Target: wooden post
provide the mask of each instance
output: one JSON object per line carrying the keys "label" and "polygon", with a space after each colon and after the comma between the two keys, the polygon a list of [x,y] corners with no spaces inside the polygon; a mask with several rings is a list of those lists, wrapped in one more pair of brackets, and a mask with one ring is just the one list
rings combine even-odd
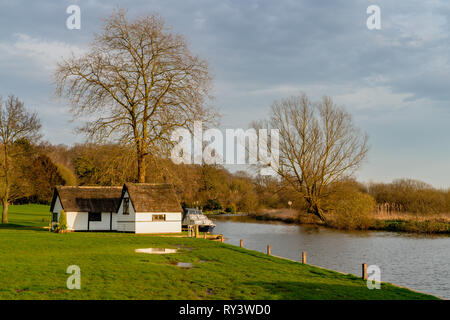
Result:
{"label": "wooden post", "polygon": [[367,280],[367,265],[368,264],[364,263],[362,265],[362,278],[363,280]]}
{"label": "wooden post", "polygon": [[221,243],[224,243],[224,239],[223,234],[220,235],[221,241]]}
{"label": "wooden post", "polygon": [[241,238],[240,243],[240,247],[243,248],[243,241]]}
{"label": "wooden post", "polygon": [[307,264],[307,261],[306,252],[303,251],[302,254],[302,264]]}
{"label": "wooden post", "polygon": [[208,233],[204,232],[204,239],[207,239],[207,234]]}
{"label": "wooden post", "polygon": [[270,257],[271,253],[271,248],[269,243],[267,246],[267,253]]}
{"label": "wooden post", "polygon": [[199,230],[199,225],[195,225],[195,237],[198,238],[200,237]]}

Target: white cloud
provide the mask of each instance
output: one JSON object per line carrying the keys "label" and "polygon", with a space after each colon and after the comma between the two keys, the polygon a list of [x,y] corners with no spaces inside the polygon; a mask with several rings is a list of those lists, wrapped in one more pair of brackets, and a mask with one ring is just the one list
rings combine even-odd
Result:
{"label": "white cloud", "polygon": [[56,66],[56,62],[62,58],[68,58],[72,53],[76,55],[83,53],[85,50],[78,46],[59,41],[49,40],[38,38],[34,38],[26,34],[20,33],[16,33],[14,36],[14,41],[10,42],[4,41],[0,43],[0,50],[2,54],[0,58],[0,65],[5,67],[5,64],[13,64],[21,70],[22,75],[28,71],[36,75],[42,76],[42,72],[49,74],[53,71]]}

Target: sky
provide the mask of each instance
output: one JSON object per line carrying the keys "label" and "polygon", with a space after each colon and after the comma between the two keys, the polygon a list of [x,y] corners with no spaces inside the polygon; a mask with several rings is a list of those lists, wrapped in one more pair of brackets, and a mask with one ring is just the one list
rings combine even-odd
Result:
{"label": "sky", "polygon": [[[247,128],[251,121],[268,118],[271,103],[277,100],[304,92],[315,101],[327,95],[353,115],[355,124],[369,135],[370,151],[367,159],[357,174],[358,181],[389,182],[397,178],[410,178],[422,180],[440,188],[450,188],[450,50],[449,32],[450,2],[443,0],[405,0],[399,1],[377,0],[336,0],[332,1],[300,0],[144,0],[116,1],[84,0],[56,1],[48,0],[22,1],[0,0],[0,96],[14,94],[24,101],[27,108],[38,113],[42,121],[44,138],[54,144],[73,144],[85,140],[73,131],[80,122],[72,120],[67,102],[55,97],[52,73],[58,60],[64,57],[81,54],[87,50],[95,32],[99,32],[103,20],[117,7],[127,8],[130,18],[142,13],[153,12],[159,13],[174,31],[187,37],[191,50],[208,61],[214,80],[214,104],[222,115],[220,128]],[[81,29],[71,31],[66,27],[67,7],[74,4],[81,8]],[[381,29],[369,30],[366,23],[370,15],[366,11],[371,4],[380,7]]]}

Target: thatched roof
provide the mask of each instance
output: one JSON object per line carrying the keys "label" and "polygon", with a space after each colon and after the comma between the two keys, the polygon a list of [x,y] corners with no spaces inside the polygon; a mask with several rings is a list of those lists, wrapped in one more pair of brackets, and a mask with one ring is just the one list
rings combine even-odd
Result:
{"label": "thatched roof", "polygon": [[55,188],[50,210],[52,213],[53,211],[57,196],[59,196],[63,209],[67,212],[117,212],[120,204],[122,191],[122,187],[78,186],[57,186]]}
{"label": "thatched roof", "polygon": [[182,212],[182,208],[172,185],[168,184],[127,183],[124,185],[123,192],[127,190],[134,208],[135,212]]}

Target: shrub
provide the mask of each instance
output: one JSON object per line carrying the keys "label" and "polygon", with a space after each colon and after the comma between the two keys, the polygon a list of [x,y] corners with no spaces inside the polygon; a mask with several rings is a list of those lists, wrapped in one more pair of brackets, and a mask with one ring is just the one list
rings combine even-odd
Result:
{"label": "shrub", "polygon": [[66,214],[64,210],[62,210],[60,214],[58,226],[58,230],[63,230],[61,231],[67,230],[67,221]]}
{"label": "shrub", "polygon": [[221,210],[223,209],[222,205],[219,200],[215,199],[208,199],[203,207],[204,210],[210,211],[217,210]]}
{"label": "shrub", "polygon": [[376,204],[374,198],[368,194],[358,191],[347,194],[346,196],[336,200],[331,211],[327,224],[334,227],[342,229],[368,229],[373,223],[372,214]]}
{"label": "shrub", "polygon": [[228,205],[225,210],[228,213],[235,214],[237,209],[236,210],[236,205],[233,203],[232,203]]}

